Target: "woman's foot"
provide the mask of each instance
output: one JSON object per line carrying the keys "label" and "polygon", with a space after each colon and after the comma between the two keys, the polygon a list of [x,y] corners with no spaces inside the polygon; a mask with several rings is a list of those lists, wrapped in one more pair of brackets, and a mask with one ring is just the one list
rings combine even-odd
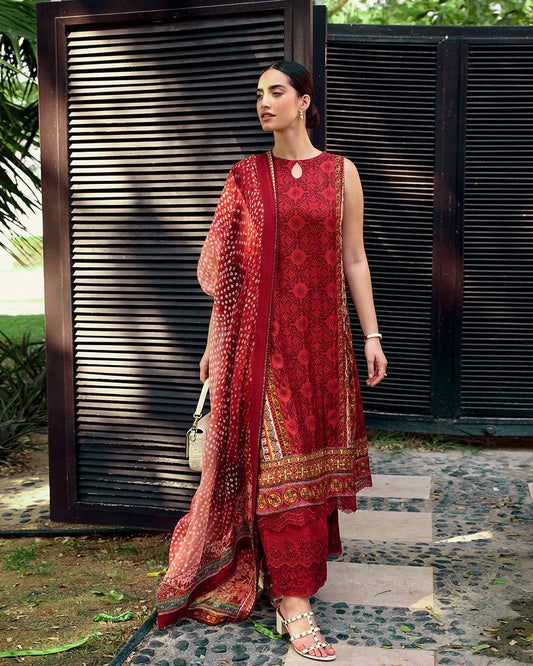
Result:
{"label": "woman's foot", "polygon": [[[308,597],[294,597],[284,596],[278,609],[284,621],[303,613],[311,611],[310,601]],[[309,649],[306,654],[310,657],[321,658],[334,657],[336,653],[332,646],[322,647],[318,647],[313,635],[310,633],[292,642],[295,649],[301,652],[307,648]],[[307,617],[291,622],[287,628],[292,636],[308,631],[310,627],[310,621],[316,628],[317,626],[313,615],[308,619]],[[317,640],[322,643],[328,643],[318,630],[316,633]]]}

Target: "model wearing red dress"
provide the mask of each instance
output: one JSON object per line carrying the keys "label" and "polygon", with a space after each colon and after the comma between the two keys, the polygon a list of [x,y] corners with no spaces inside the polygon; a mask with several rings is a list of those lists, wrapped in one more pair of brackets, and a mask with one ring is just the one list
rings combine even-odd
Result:
{"label": "model wearing red dress", "polygon": [[201,253],[197,274],[203,290],[213,296],[212,339],[209,363],[211,414],[201,480],[188,512],[176,525],[170,547],[168,570],[157,593],[158,625],[163,628],[185,616],[211,624],[245,619],[256,601],[259,558],[257,528],[272,586],[271,595],[302,596],[316,592],[325,580],[327,554],[341,552],[336,510],[355,511],[357,491],[371,484],[361,401],[349,325],[342,254],[342,230],[344,183],[344,157],[324,153],[300,163],[303,173],[299,180],[292,176],[293,161],[278,159],[268,153],[243,159],[231,168]]}

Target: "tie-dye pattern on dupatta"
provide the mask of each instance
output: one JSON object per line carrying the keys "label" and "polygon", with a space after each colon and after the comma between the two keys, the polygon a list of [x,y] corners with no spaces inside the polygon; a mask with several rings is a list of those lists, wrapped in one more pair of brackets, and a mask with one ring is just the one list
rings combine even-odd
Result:
{"label": "tie-dye pattern on dupatta", "polygon": [[236,164],[229,174],[198,263],[198,277],[203,290],[214,297],[209,369],[211,402],[211,417],[200,485],[192,501],[189,513],[178,522],[171,541],[168,570],[157,593],[158,627],[164,627],[185,616],[211,624],[245,619],[254,606],[257,586],[257,559],[254,530],[260,424],[263,400],[265,359],[272,285],[272,274],[275,238],[275,209],[266,155],[250,157]]}

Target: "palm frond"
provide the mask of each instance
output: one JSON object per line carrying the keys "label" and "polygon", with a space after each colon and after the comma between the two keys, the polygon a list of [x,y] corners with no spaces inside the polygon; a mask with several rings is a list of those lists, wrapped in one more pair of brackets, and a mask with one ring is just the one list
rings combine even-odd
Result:
{"label": "palm frond", "polygon": [[10,238],[26,232],[22,220],[26,214],[40,208],[40,179],[38,175],[38,163],[35,157],[36,151],[31,149],[38,145],[38,108],[35,0],[0,0],[0,231],[0,245],[20,261],[20,254],[13,251]]}
{"label": "palm frond", "polygon": [[26,39],[32,42],[36,43],[36,28],[35,24],[36,18],[35,0],[0,0],[0,33],[4,33],[13,37]]}

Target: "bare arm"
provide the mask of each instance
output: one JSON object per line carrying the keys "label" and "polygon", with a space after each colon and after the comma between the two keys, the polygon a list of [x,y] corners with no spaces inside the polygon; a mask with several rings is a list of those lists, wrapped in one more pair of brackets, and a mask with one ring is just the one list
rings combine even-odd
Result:
{"label": "bare arm", "polygon": [[[364,335],[379,332],[373,297],[370,273],[363,240],[363,220],[364,202],[362,189],[359,176],[355,165],[349,160],[345,158],[345,190],[343,224],[343,259],[345,275]],[[387,362],[378,337],[365,341],[365,356],[367,361],[368,373],[367,385],[376,386],[383,378],[385,374]]]}
{"label": "bare arm", "polygon": [[200,368],[200,379],[203,384],[209,376],[209,362],[211,341],[212,337],[212,332],[213,312],[212,310],[209,324],[208,337],[205,350],[201,360],[199,364]]}

